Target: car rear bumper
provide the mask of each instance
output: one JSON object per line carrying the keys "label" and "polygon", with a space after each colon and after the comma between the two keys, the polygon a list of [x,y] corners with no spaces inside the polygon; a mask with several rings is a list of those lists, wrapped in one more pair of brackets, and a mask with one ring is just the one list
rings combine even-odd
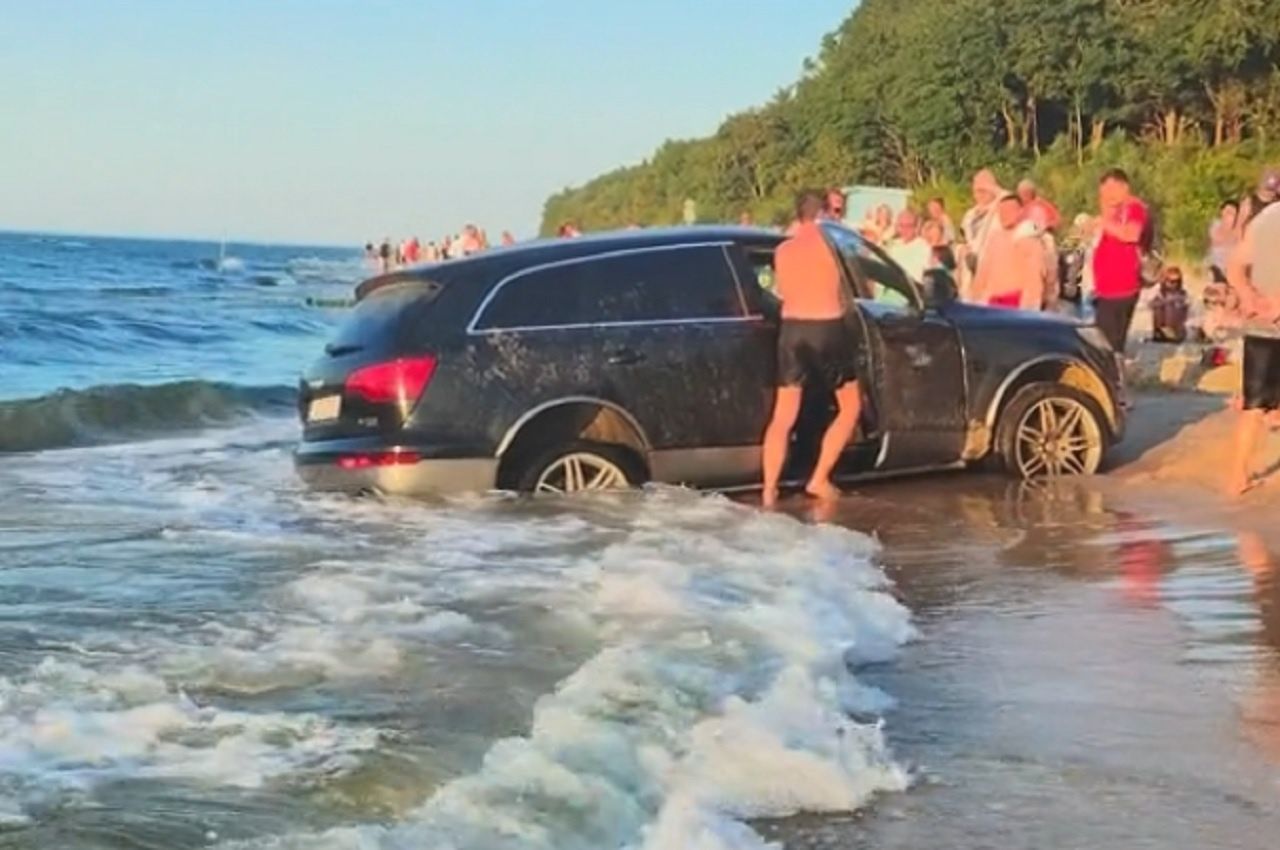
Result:
{"label": "car rear bumper", "polygon": [[[354,493],[373,491],[394,495],[420,496],[485,492],[495,488],[499,460],[493,457],[438,456],[439,452],[434,452],[416,447],[387,446],[364,440],[344,440],[300,444],[294,454],[295,466],[300,477],[308,486],[318,490]],[[413,462],[403,462],[411,457]]]}

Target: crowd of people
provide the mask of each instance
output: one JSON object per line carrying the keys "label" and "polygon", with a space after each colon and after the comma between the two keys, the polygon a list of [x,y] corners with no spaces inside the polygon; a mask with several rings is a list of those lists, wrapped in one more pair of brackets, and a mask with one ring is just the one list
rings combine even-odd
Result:
{"label": "crowd of people", "polygon": [[[870,210],[857,229],[868,240],[884,248],[902,267],[919,279],[931,268],[945,269],[955,277],[964,301],[1029,310],[1058,310],[1079,315],[1095,308],[1098,322],[1117,351],[1124,352],[1141,290],[1154,290],[1147,303],[1151,310],[1151,340],[1180,344],[1196,333],[1201,341],[1220,341],[1247,322],[1239,296],[1227,280],[1228,261],[1249,223],[1280,196],[1280,175],[1269,171],[1247,198],[1226,200],[1209,228],[1209,249],[1203,266],[1208,283],[1202,295],[1202,316],[1196,328],[1188,328],[1193,307],[1181,267],[1164,264],[1155,251],[1155,234],[1148,206],[1135,196],[1123,171],[1107,172],[1100,184],[1098,209],[1065,223],[1057,207],[1029,180],[1022,180],[1013,192],[1004,190],[992,172],[983,169],[972,182],[973,203],[956,227],[941,198],[929,199],[921,213],[910,207],[895,214],[886,204]],[[828,208],[842,210],[844,200],[829,192]]]}
{"label": "crowd of people", "polygon": [[[1186,340],[1190,302],[1180,267],[1165,264],[1157,252],[1152,212],[1134,193],[1125,171],[1108,170],[1099,181],[1097,211],[1076,216],[1060,241],[1061,214],[1030,180],[1022,180],[1014,191],[1005,191],[990,170],[979,171],[972,180],[973,203],[956,228],[941,198],[930,199],[922,213],[907,207],[895,215],[887,205],[874,208],[857,228],[866,240],[879,246],[918,281],[932,269],[942,269],[954,276],[961,299],[998,308],[1077,311],[1091,303],[1096,324],[1120,359],[1124,358],[1136,307],[1143,290],[1151,287],[1152,339],[1177,343]],[[1209,229],[1209,250],[1205,265],[1212,280],[1204,294],[1208,315],[1202,330],[1214,335],[1230,322],[1243,334],[1242,388],[1235,402],[1241,413],[1227,489],[1233,494],[1244,493],[1255,481],[1250,467],[1264,427],[1280,428],[1280,169],[1267,169],[1248,198],[1226,201]],[[799,311],[788,314],[786,289],[799,294],[806,284],[824,291],[832,287],[829,270],[823,271],[816,243],[803,271],[779,250],[777,274],[785,311],[779,356],[781,378],[774,422],[765,440],[766,502],[777,492],[770,476],[770,443],[782,444],[790,428],[792,400],[786,365],[799,358],[825,364],[853,383],[841,370],[850,346],[820,325],[830,317],[806,314],[812,299],[801,295]],[[845,196],[831,189],[818,212],[806,208],[803,197],[786,248],[797,255],[822,217],[844,220]],[[818,495],[829,487],[821,461],[809,490]],[[842,439],[833,424],[832,441]]]}
{"label": "crowd of people", "polygon": [[[884,249],[908,273],[920,281],[930,269],[943,269],[955,278],[962,301],[1012,309],[1081,312],[1085,307],[1084,290],[1091,291],[1099,323],[1118,352],[1123,350],[1143,280],[1144,256],[1150,252],[1152,231],[1146,205],[1133,195],[1127,175],[1118,170],[1108,172],[1100,183],[1097,215],[1080,214],[1065,228],[1059,209],[1027,178],[1010,191],[1005,189],[991,171],[983,169],[974,176],[971,187],[973,203],[956,224],[941,197],[930,198],[920,212],[910,206],[896,213],[887,205],[876,206],[856,228],[864,238]],[[828,193],[828,209],[843,210],[843,201],[837,190]]]}
{"label": "crowd of people", "polygon": [[[436,262],[468,256],[489,249],[491,245],[486,231],[473,224],[467,224],[457,234],[447,234],[438,241],[429,241],[424,245],[416,235],[397,242],[386,237],[376,245],[372,242],[366,243],[364,250],[365,262],[378,273],[385,273],[401,267],[419,263]],[[514,244],[516,240],[510,231],[502,231],[499,244],[506,246]]]}
{"label": "crowd of people", "polygon": [[[425,245],[415,235],[396,242],[387,236],[380,243],[369,242],[364,245],[364,258],[370,269],[380,274],[420,263],[433,263],[470,256],[493,247],[485,230],[473,224],[467,224],[458,233],[445,235],[438,241],[428,241]],[[574,238],[583,235],[573,221],[563,223],[556,231],[559,238]],[[514,245],[517,240],[509,230],[503,230],[498,244],[504,247]],[[632,224],[629,229],[640,227]]]}

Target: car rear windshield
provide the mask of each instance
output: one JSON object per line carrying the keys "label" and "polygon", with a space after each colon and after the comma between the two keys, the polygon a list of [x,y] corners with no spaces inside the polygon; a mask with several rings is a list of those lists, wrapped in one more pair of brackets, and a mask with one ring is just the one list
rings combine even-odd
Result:
{"label": "car rear windshield", "polygon": [[415,278],[407,278],[386,283],[365,292],[339,327],[332,341],[327,348],[331,354],[396,343],[401,328],[421,317],[424,310],[437,298],[444,287],[439,282]]}

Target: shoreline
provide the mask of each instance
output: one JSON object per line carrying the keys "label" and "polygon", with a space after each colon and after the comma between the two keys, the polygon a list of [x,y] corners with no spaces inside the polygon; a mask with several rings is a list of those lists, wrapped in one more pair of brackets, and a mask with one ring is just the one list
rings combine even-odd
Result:
{"label": "shoreline", "polygon": [[[1236,502],[1221,496],[1219,473],[1235,419],[1221,396],[1195,392],[1145,391],[1136,396],[1129,435],[1110,460],[1108,474],[1036,487],[993,476],[951,475],[883,483],[854,490],[830,520],[878,538],[882,563],[921,633],[896,662],[866,676],[898,703],[885,717],[892,753],[915,777],[903,794],[881,795],[861,811],[834,815],[803,815],[758,825],[762,834],[792,850],[827,848],[1017,848],[1174,847],[1269,848],[1280,831],[1280,528],[1280,475]],[[1280,459],[1280,434],[1270,435],[1267,463]],[[1249,539],[1261,541],[1262,566],[1250,564]]]}

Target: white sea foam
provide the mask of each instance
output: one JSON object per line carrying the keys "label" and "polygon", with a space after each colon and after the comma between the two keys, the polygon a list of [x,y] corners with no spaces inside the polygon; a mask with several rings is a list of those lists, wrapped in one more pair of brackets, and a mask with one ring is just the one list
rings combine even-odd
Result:
{"label": "white sea foam", "polygon": [[[857,722],[886,711],[892,700],[849,673],[861,662],[887,660],[912,633],[906,611],[893,600],[866,536],[739,507],[724,499],[667,490],[560,504],[472,498],[438,505],[306,494],[293,483],[287,450],[270,442],[284,426],[270,422],[242,429],[132,445],[120,451],[75,450],[76,479],[42,497],[52,505],[87,491],[104,496],[88,525],[159,521],[162,558],[143,561],[150,587],[189,587],[188,552],[216,571],[199,579],[234,593],[237,604],[214,606],[198,624],[114,624],[75,636],[87,648],[74,663],[45,662],[0,684],[0,821],[24,823],[23,788],[94,788],[101,780],[155,778],[251,789],[343,773],[376,749],[403,756],[378,730],[298,711],[290,692],[315,686],[338,706],[366,691],[382,697],[408,674],[427,687],[417,699],[429,710],[433,683],[463,680],[452,707],[510,701],[510,689],[546,688],[520,736],[493,741],[477,768],[438,785],[396,825],[288,835],[250,847],[405,850],[409,848],[756,848],[764,844],[745,822],[752,817],[858,808],[876,791],[903,788],[908,778],[890,759],[878,723]],[[37,456],[22,461],[23,478],[56,483],[59,467]],[[524,676],[515,684],[471,661],[495,657]],[[449,765],[471,763],[450,750]]]}
{"label": "white sea foam", "polygon": [[494,742],[476,772],[449,782],[396,827],[362,827],[272,839],[242,846],[280,850],[323,848],[448,848],[592,850],[601,847],[720,850],[767,846],[745,823],[746,819],[805,811],[847,811],[863,805],[875,792],[903,789],[909,778],[889,757],[879,723],[852,720],[886,709],[888,697],[854,680],[849,664],[884,660],[913,633],[906,612],[889,593],[866,538],[837,528],[804,526],[788,518],[762,515],[720,499],[660,491],[627,506],[591,508],[587,514],[616,530],[609,544],[586,552],[561,571],[558,585],[541,587],[534,602],[579,613],[595,632],[600,649],[536,705],[527,735]]}
{"label": "white sea foam", "polygon": [[[367,728],[340,727],[321,717],[305,713],[249,712],[200,705],[156,676],[133,666],[102,673],[77,664],[46,659],[21,680],[0,679],[0,774],[19,778],[24,787],[86,788],[111,778],[172,779],[254,789],[274,780],[306,774],[329,775],[355,766],[358,756],[377,747],[378,731]],[[8,807],[13,818],[26,817],[12,800]]]}

